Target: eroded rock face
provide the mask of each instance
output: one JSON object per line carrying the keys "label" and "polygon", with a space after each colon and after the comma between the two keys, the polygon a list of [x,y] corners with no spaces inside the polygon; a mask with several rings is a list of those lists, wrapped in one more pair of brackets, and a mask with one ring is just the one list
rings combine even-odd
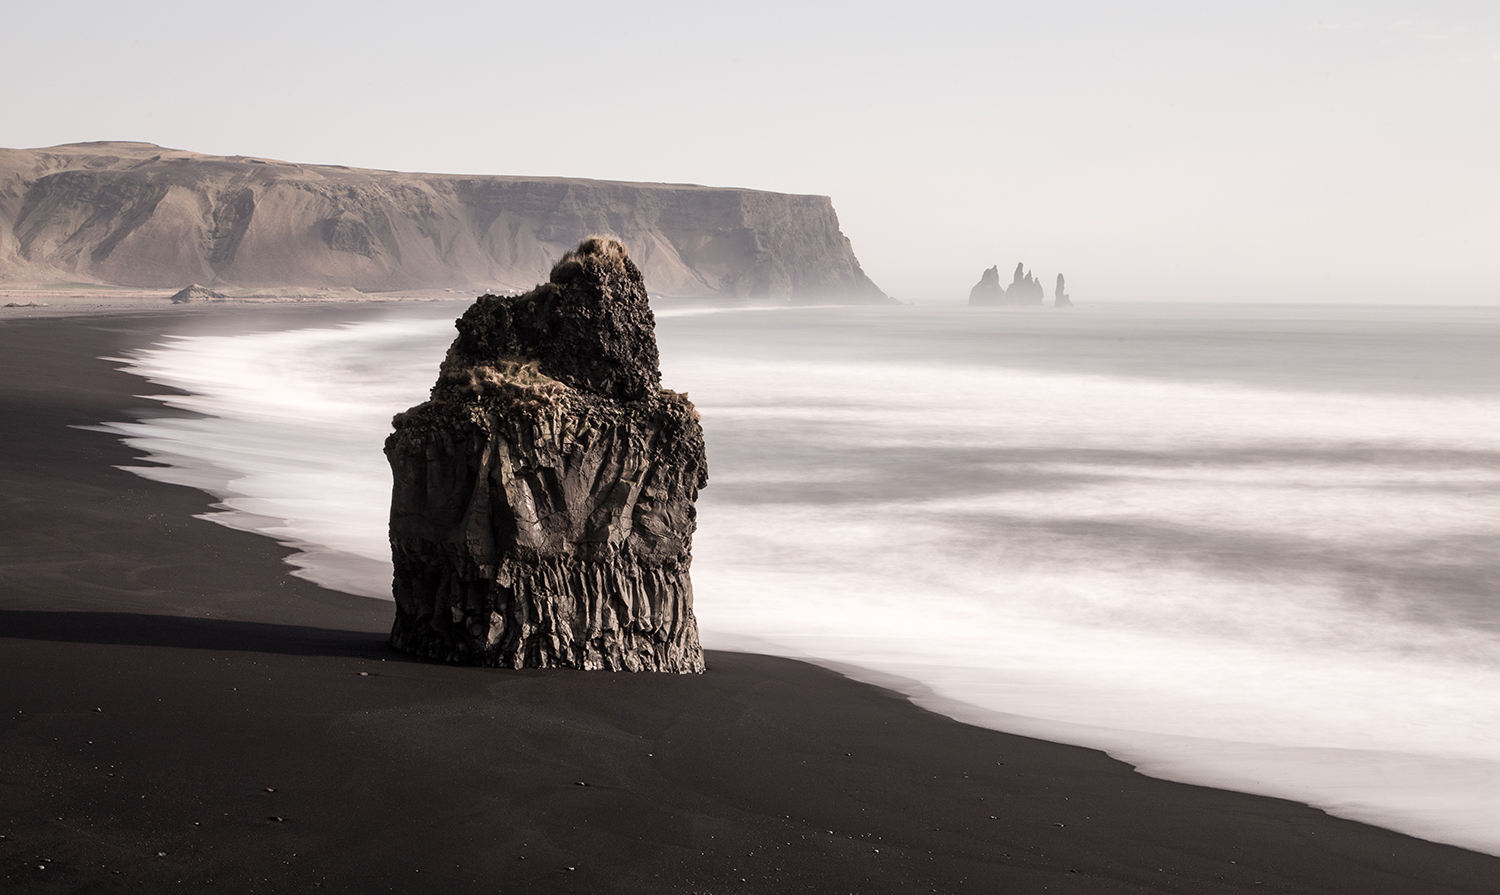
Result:
{"label": "eroded rock face", "polygon": [[1057,275],[1054,297],[1054,307],[1073,307],[1070,296],[1065,291],[1065,281],[1063,273]]}
{"label": "eroded rock face", "polygon": [[444,661],[495,666],[696,672],[704,670],[689,579],[696,496],[707,480],[704,442],[696,411],[685,395],[661,388],[653,320],[641,276],[618,239],[592,236],[555,266],[551,281],[519,297],[484,296],[463,315],[430,401],[397,416],[385,449],[393,471],[391,530],[397,610],[390,643],[409,653]]}

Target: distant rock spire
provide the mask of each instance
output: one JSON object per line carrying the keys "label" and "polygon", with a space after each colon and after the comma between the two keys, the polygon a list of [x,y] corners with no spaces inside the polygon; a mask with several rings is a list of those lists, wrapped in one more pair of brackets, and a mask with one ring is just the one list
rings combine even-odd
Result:
{"label": "distant rock spire", "polygon": [[1044,289],[1039,281],[1029,272],[1025,270],[1024,263],[1018,263],[1014,271],[1012,284],[1007,288],[1000,286],[998,266],[987,269],[983,274],[979,283],[971,289],[969,304],[977,306],[990,305],[1042,305],[1044,298]]}
{"label": "distant rock spire", "polygon": [[1054,307],[1074,307],[1069,295],[1065,293],[1065,282],[1063,274],[1059,273],[1057,276],[1054,297]]}
{"label": "distant rock spire", "polygon": [[1006,289],[1007,299],[1007,304],[1022,305],[1042,305],[1044,298],[1044,289],[1039,282],[1030,272],[1026,271],[1022,263],[1018,263],[1013,274],[1013,283]]}
{"label": "distant rock spire", "polygon": [[969,305],[989,305],[1004,304],[1005,290],[1000,284],[998,266],[994,266],[984,271],[980,281],[970,290]]}

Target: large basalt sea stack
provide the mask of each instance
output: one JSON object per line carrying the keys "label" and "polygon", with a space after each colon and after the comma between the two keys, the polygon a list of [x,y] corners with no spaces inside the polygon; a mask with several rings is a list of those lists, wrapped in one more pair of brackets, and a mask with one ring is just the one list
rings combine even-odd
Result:
{"label": "large basalt sea stack", "polygon": [[654,323],[640,272],[616,238],[590,237],[554,267],[550,281],[519,297],[482,296],[457,322],[458,336],[450,348],[429,401],[397,416],[385,447],[394,478],[390,526],[397,611],[390,643],[407,652],[443,661],[494,666],[697,672],[704,670],[689,577],[696,496],[707,480],[705,448],[697,413],[685,395],[661,388]]}

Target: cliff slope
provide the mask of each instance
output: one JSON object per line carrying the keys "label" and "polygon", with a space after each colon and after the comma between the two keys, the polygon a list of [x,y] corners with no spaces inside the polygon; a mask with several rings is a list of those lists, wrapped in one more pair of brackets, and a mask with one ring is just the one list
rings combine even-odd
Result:
{"label": "cliff slope", "polygon": [[862,272],[828,197],[674,184],[627,183],[561,178],[416,174],[199,154],[142,143],[104,142],[25,150],[0,149],[0,285],[69,281],[160,288],[199,283],[218,290],[240,287],[352,287],[366,292],[453,288],[524,288],[546,277],[553,263],[588,233],[611,232],[626,243],[653,293],[677,297],[715,296],[865,303],[890,301]]}

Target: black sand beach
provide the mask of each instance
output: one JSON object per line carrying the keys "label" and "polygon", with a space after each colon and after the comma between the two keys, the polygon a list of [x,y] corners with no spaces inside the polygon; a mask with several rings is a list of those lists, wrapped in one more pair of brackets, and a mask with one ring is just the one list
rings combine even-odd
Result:
{"label": "black sand beach", "polygon": [[1500,893],[1500,859],[1345,821],[1293,803],[1153,780],[1098,752],[976,729],[916,708],[900,697],[797,661],[716,651],[704,676],[484,670],[412,662],[385,648],[392,605],[325,590],[291,576],[275,542],[192,518],[210,503],[202,492],[147,481],[114,467],[134,458],[114,436],[72,428],[126,418],[150,404],[132,395],[159,390],[103,362],[182,323],[266,327],[349,310],[220,308],[0,322],[0,814],[0,887],[7,891],[641,892]]}

